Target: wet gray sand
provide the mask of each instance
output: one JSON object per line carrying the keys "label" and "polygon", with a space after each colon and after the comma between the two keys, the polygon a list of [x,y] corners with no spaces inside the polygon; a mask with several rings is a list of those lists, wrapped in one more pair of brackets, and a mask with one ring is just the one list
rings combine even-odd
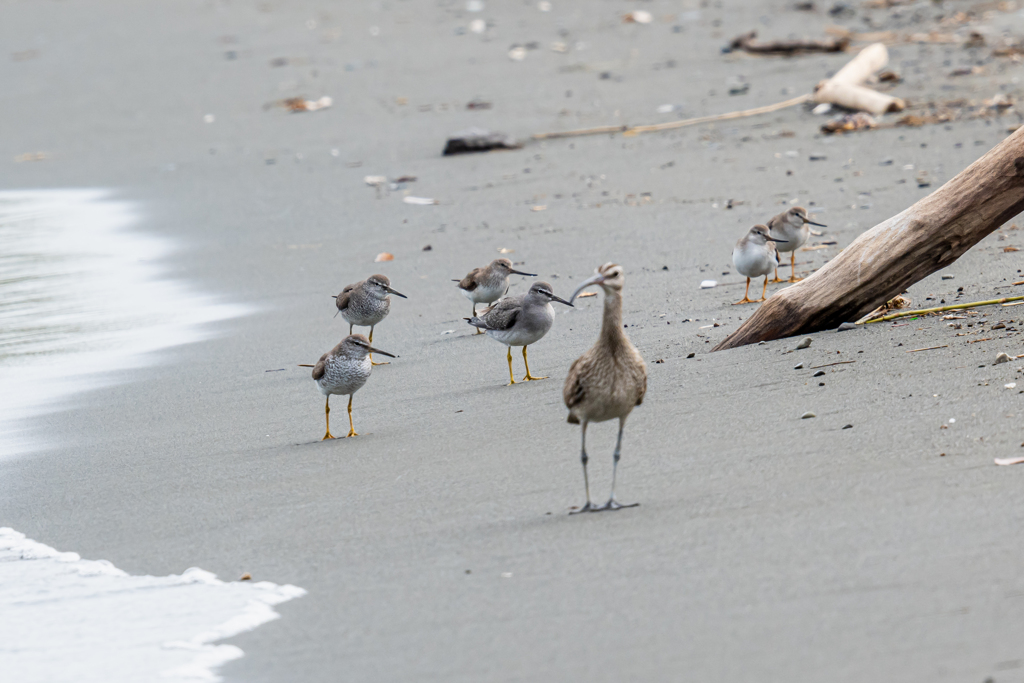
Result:
{"label": "wet gray sand", "polygon": [[[991,325],[1024,328],[1024,307],[985,309],[957,331],[938,317],[815,336],[811,348],[791,353],[797,338],[710,355],[709,350],[754,309],[728,305],[743,295],[728,258],[742,231],[797,202],[818,208],[832,247],[798,254],[806,269],[819,265],[866,229],[926,195],[1005,137],[1017,116],[822,138],[822,119],[802,109],[657,135],[551,141],[510,152],[440,158],[446,137],[474,125],[518,135],[612,123],[672,120],[655,108],[677,103],[686,117],[753,107],[798,95],[846,62],[848,54],[769,59],[718,53],[731,37],[757,26],[763,37],[818,34],[836,17],[794,11],[786,3],[644,4],[656,19],[649,25],[620,23],[630,3],[556,3],[549,14],[529,3],[468,13],[462,4],[420,6],[404,2],[349,7],[203,2],[146,7],[111,1],[82,6],[18,3],[6,8],[0,43],[25,57],[0,59],[5,134],[0,143],[0,182],[5,188],[110,187],[144,207],[143,229],[178,239],[183,248],[167,265],[170,273],[261,311],[216,327],[220,337],[160,354],[157,367],[124,374],[124,384],[76,398],[37,424],[51,451],[0,463],[0,521],[48,545],[107,560],[132,573],[167,574],[191,567],[303,586],[310,595],[281,606],[282,619],[233,640],[247,655],[222,670],[229,681],[442,680],[984,681],[1021,681],[1024,575],[1020,572],[1023,468],[994,467],[993,458],[1023,455],[1024,361],[993,366],[997,352],[1024,353],[1021,335]],[[565,425],[560,386],[570,363],[592,343],[600,324],[600,298],[583,299],[530,351],[532,370],[552,379],[506,388],[504,349],[463,323],[470,307],[450,280],[499,256],[499,249],[565,296],[602,261],[626,266],[626,330],[650,366],[649,393],[626,432],[618,497],[640,508],[569,518],[568,507],[583,503],[577,428]],[[305,369],[347,332],[328,296],[376,271],[411,299],[396,300],[373,342],[402,358],[376,371],[354,401],[358,439],[321,443],[323,403]],[[1005,226],[949,269],[914,286],[908,295],[920,306],[1019,293],[1024,232]],[[954,44],[891,47],[892,64],[906,79],[894,92],[911,99],[985,98],[1018,91],[1009,62],[958,80],[946,74],[977,56]],[[589,442],[596,499],[608,491],[614,425],[592,427]],[[435,207],[402,203],[402,189],[378,197],[365,175],[414,175],[410,195],[439,199]],[[294,114],[264,104],[296,95],[335,100],[329,110]],[[985,25],[1024,32],[1018,18],[1001,13]],[[751,85],[745,95],[729,96],[729,81],[742,74]],[[467,29],[476,17],[495,23],[483,37]],[[535,42],[522,61],[508,59],[509,47]],[[34,151],[48,153],[43,161],[10,161]],[[493,103],[492,109],[466,110],[474,97]],[[700,291],[704,278],[728,284]]]}

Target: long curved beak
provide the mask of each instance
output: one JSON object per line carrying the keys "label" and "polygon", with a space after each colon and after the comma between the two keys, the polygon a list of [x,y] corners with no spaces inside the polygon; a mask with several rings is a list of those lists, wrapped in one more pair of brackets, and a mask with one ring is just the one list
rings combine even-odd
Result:
{"label": "long curved beak", "polygon": [[398,356],[381,350],[373,347],[368,347],[370,352],[375,353],[389,357],[398,358]]}
{"label": "long curved beak", "polygon": [[819,223],[809,220],[805,219],[804,223],[820,227],[827,227],[827,225]]}
{"label": "long curved beak", "polygon": [[571,301],[567,301],[556,296],[552,294],[551,296],[551,300],[567,305],[571,307],[574,307]]}
{"label": "long curved beak", "polygon": [[[388,286],[385,286],[385,289],[388,293],[393,294],[402,298],[409,298],[405,296],[407,295],[402,294],[396,290]],[[383,355],[389,355],[388,353]],[[379,352],[382,353],[384,352]]]}
{"label": "long curved beak", "polygon": [[508,271],[512,274],[515,274],[532,277],[536,277],[536,274],[532,274],[516,270],[512,270]]}
{"label": "long curved beak", "polygon": [[575,299],[583,289],[592,285],[602,283],[605,279],[603,275],[599,274],[596,274],[589,278],[579,285],[570,298],[570,301],[574,301]]}

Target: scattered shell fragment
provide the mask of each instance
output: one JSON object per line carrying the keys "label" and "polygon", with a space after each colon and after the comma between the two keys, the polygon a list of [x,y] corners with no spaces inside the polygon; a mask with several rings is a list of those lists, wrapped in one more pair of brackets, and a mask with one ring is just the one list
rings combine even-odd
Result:
{"label": "scattered shell fragment", "polygon": [[429,198],[410,196],[405,196],[402,201],[405,203],[415,205],[436,205],[440,203],[437,199]]}
{"label": "scattered shell fragment", "polygon": [[503,248],[499,248],[497,251],[502,254],[514,253],[514,249]]}
{"label": "scattered shell fragment", "polygon": [[527,51],[525,47],[516,45],[512,47],[509,51],[508,56],[511,60],[516,61],[522,61],[526,58]]}
{"label": "scattered shell fragment", "polygon": [[804,369],[804,364],[801,362],[794,366],[794,370]]}
{"label": "scattered shell fragment", "polygon": [[943,274],[941,277],[942,280],[952,280],[956,277],[952,274]]}
{"label": "scattered shell fragment", "polygon": [[1005,363],[1010,361],[1010,357],[1006,352],[1001,352],[996,356],[995,364]]}
{"label": "scattered shell fragment", "polygon": [[365,184],[374,187],[381,186],[387,183],[387,180],[386,176],[365,176],[364,179]]}
{"label": "scattered shell fragment", "polygon": [[1004,388],[1008,389],[1012,389],[1016,387],[1018,385],[1014,382],[1011,382],[1004,385]]}
{"label": "scattered shell fragment", "polygon": [[813,377],[818,377],[823,376],[826,374],[824,370],[820,370],[815,373],[814,373]]}
{"label": "scattered shell fragment", "polygon": [[332,98],[328,96],[324,96],[316,100],[306,100],[300,97],[289,98],[284,100],[283,104],[288,110],[293,112],[314,111],[328,108],[332,106],[333,102]]}
{"label": "scattered shell fragment", "polygon": [[1003,458],[1005,459],[996,458],[994,461],[995,465],[1006,466],[1024,463],[1024,457],[1017,457],[1015,458]]}
{"label": "scattered shell fragment", "polygon": [[804,413],[801,417],[801,419],[805,419],[814,418],[817,416],[812,412],[809,411]]}
{"label": "scattered shell fragment", "polygon": [[842,427],[843,430],[853,428],[853,425],[851,424],[847,424]]}
{"label": "scattered shell fragment", "polygon": [[547,205],[533,205],[535,206],[531,206],[531,211],[537,212],[546,210],[547,209]]}
{"label": "scattered shell fragment", "polygon": [[375,262],[379,262],[394,261],[394,255],[390,253],[386,252],[382,252],[377,255],[374,260]]}
{"label": "scattered shell fragment", "polygon": [[469,25],[470,31],[477,34],[481,34],[485,32],[487,27],[485,20],[477,18],[471,21]]}
{"label": "scattered shell fragment", "polygon": [[796,347],[799,351],[801,349],[805,349],[811,346],[813,340],[809,337],[802,339]]}
{"label": "scattered shell fragment", "polygon": [[628,13],[623,16],[623,22],[628,23],[632,23],[647,24],[653,22],[653,15],[649,12],[645,10],[635,10]]}
{"label": "scattered shell fragment", "polygon": [[705,280],[700,283],[700,289],[707,289],[716,287],[718,283],[716,280]]}
{"label": "scattered shell fragment", "polygon": [[252,579],[251,574],[249,573],[244,573],[239,579],[239,581],[247,581]]}

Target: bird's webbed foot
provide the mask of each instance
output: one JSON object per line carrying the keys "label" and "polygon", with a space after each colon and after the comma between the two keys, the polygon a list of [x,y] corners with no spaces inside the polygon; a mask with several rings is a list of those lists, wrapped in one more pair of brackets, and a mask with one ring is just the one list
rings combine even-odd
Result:
{"label": "bird's webbed foot", "polygon": [[636,507],[640,505],[639,503],[627,504],[623,504],[619,502],[614,498],[610,498],[608,502],[603,506],[596,509],[600,511],[615,510],[626,508]]}
{"label": "bird's webbed foot", "polygon": [[594,512],[599,510],[599,508],[595,506],[588,500],[585,505],[575,510],[571,510],[568,514],[572,515],[587,512]]}

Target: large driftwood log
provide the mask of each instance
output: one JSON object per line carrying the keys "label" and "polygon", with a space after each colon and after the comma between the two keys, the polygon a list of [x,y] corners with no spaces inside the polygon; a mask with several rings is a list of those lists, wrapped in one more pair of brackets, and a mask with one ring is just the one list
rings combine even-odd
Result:
{"label": "large driftwood log", "polygon": [[949,265],[974,245],[1024,209],[1024,128],[1021,128],[947,183],[906,210],[862,234],[836,257],[808,278],[773,295],[732,334],[715,347],[715,352],[752,343],[834,328],[844,322],[853,322],[930,274]]}

